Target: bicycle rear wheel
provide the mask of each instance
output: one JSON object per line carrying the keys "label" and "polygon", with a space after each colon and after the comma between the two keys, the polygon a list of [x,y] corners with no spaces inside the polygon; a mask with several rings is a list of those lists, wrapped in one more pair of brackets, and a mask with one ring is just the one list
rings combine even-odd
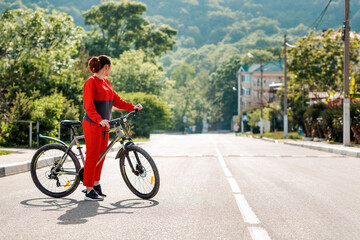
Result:
{"label": "bicycle rear wheel", "polygon": [[[119,160],[121,174],[126,184],[133,193],[137,196],[144,199],[149,199],[155,196],[159,190],[160,184],[160,179],[158,171],[154,161],[148,153],[143,149],[134,145],[132,145],[127,148],[128,150],[126,154],[124,150],[120,153],[120,162]],[[132,164],[133,168],[130,168]]]}
{"label": "bicycle rear wheel", "polygon": [[[40,191],[49,196],[57,198],[64,197],[72,193],[77,187],[79,185],[80,179],[77,173],[80,171],[80,164],[78,160],[72,151],[70,151],[65,155],[67,149],[65,146],[58,144],[49,144],[43,146],[37,150],[32,159],[31,164],[31,176],[36,186]],[[59,171],[54,171],[55,168],[61,159],[62,163]]]}

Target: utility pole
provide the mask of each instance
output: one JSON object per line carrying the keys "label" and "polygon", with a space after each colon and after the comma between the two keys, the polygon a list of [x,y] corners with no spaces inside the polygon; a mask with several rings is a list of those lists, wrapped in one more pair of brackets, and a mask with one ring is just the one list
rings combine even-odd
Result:
{"label": "utility pole", "polygon": [[350,5],[349,0],[345,0],[345,4],[344,25],[344,91],[343,114],[343,145],[345,146],[349,146],[350,144],[350,109],[349,88],[349,68],[350,70],[349,63],[349,47],[350,25]]}
{"label": "utility pole", "polygon": [[242,86],[241,82],[242,74],[238,74],[238,87],[237,85],[238,89],[238,116],[240,117],[241,133],[245,132],[244,131],[244,126],[242,116],[242,107],[241,109],[242,101]]}
{"label": "utility pole", "polygon": [[263,64],[260,65],[261,79],[261,110],[260,125],[260,134],[262,138],[263,135],[263,126],[264,128],[263,123]]}
{"label": "utility pole", "polygon": [[284,35],[284,138],[287,138],[288,134],[288,123],[287,106],[287,64],[286,47],[286,35]]}

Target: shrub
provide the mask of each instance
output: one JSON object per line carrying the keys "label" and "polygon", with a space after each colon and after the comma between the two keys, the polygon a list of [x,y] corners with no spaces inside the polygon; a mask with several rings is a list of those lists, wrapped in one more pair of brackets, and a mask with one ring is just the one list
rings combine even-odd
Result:
{"label": "shrub", "polygon": [[[144,137],[149,138],[151,132],[156,129],[166,129],[169,117],[169,109],[167,105],[160,99],[157,96],[140,92],[134,93],[123,93],[123,92],[119,94],[125,101],[133,103],[135,105],[139,103],[142,104],[143,108],[140,115],[132,119],[133,127],[132,131],[134,132],[136,137]],[[121,112],[117,111],[112,114],[114,118],[121,116]]]}
{"label": "shrub", "polygon": [[32,114],[32,119],[35,121],[39,121],[40,129],[41,134],[53,137],[56,137],[58,133],[59,122],[64,119],[77,120],[79,119],[79,114],[73,104],[71,100],[67,100],[61,93],[55,93],[54,95],[50,96],[43,97],[34,101],[34,110]]}
{"label": "shrub", "polygon": [[326,107],[326,105],[322,103],[318,103],[320,104],[315,104],[308,106],[304,114],[305,133],[307,137],[314,137],[323,138],[324,134],[319,124],[322,120],[320,116],[320,114]]}
{"label": "shrub", "polygon": [[350,108],[351,116],[351,129],[354,139],[356,143],[360,143],[360,102],[358,101],[354,102],[351,102]]}
{"label": "shrub", "polygon": [[324,110],[320,113],[321,119],[321,121],[319,125],[321,128],[326,139],[338,142],[342,141],[343,137],[343,133],[342,116],[343,111],[342,107],[331,107],[333,108],[328,108]]}
{"label": "shrub", "polygon": [[[29,141],[29,124],[20,122],[10,122],[6,124],[4,123],[1,124],[0,140],[0,144],[4,146],[8,146],[21,145],[21,146],[28,145]],[[22,120],[31,121],[31,114],[33,110],[33,106],[30,98],[26,96],[26,94],[20,91],[16,93],[15,102],[14,100],[13,105],[10,109],[10,111],[8,114],[10,120]]]}
{"label": "shrub", "polygon": [[[10,120],[24,120],[39,121],[39,125],[41,134],[56,137],[58,132],[59,122],[64,119],[70,119],[75,120],[79,119],[78,109],[73,106],[72,101],[68,100],[61,94],[56,93],[52,96],[48,96],[33,100],[34,99],[26,97],[25,93],[18,92],[8,115]],[[29,123],[24,123],[11,122],[7,124],[1,123],[0,142],[1,145],[10,146],[25,146],[29,144]],[[36,134],[33,134],[33,140],[36,140]],[[37,125],[33,124],[33,132]]]}

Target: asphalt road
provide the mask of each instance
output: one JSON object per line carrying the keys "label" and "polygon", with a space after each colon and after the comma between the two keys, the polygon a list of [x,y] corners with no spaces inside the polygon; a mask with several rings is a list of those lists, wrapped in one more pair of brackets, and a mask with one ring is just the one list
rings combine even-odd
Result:
{"label": "asphalt road", "polygon": [[53,199],[41,193],[34,185],[29,172],[0,178],[1,197],[0,212],[0,239],[179,239],[309,239],[324,240],[360,239],[360,177],[360,159],[296,147],[226,134],[180,135],[163,135],[152,135],[151,140],[142,146],[154,157],[160,173],[161,183],[158,195],[153,200],[142,200],[135,197],[126,187],[120,174],[118,162],[114,160],[115,153],[110,153],[105,163],[102,178],[102,189],[109,196],[102,202],[85,202],[81,185],[72,195],[62,199]]}

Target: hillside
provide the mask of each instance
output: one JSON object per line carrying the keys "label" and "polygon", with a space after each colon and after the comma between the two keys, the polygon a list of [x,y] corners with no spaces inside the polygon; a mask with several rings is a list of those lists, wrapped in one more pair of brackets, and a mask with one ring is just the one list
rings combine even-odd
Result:
{"label": "hillside", "polygon": [[[284,33],[291,38],[307,35],[309,31],[315,27],[319,30],[330,28],[339,28],[343,24],[344,0],[333,0],[321,22],[314,23],[329,1],[325,0],[275,0],[271,1],[251,0],[162,0],[155,1],[151,0],[141,0],[148,8],[146,15],[152,23],[167,24],[178,30],[177,43],[173,51],[160,58],[169,77],[173,68],[184,61],[195,66],[198,72],[205,69],[211,73],[225,60],[236,54],[244,53],[256,48],[270,48],[279,47],[282,43]],[[82,12],[103,1],[100,0],[90,0],[86,1],[78,0],[71,1],[65,0],[3,0],[0,4],[0,12],[8,8],[33,8],[40,7],[65,12],[74,17],[75,24],[82,26],[89,30],[89,25],[85,27]],[[351,14],[352,30],[360,32],[360,24],[354,24],[360,22],[360,2],[351,1]]]}
{"label": "hillside", "polygon": [[[174,28],[179,30],[178,38],[182,47],[193,47],[198,48],[206,44],[216,44],[220,42],[231,43],[237,42],[242,38],[257,30],[263,30],[266,35],[272,35],[278,33],[283,29],[295,28],[301,24],[306,26],[310,26],[328,3],[328,0],[275,0],[271,1],[249,0],[169,0],[164,1],[142,0],[148,7],[147,16],[154,22],[159,22],[168,24]],[[66,12],[73,17],[76,25],[85,26],[81,13],[91,8],[91,6],[99,4],[102,0],[90,0],[86,1],[78,0],[71,1],[65,0],[3,0],[0,4],[0,11],[9,8],[32,8],[39,7]],[[340,0],[334,0],[330,5],[327,12],[317,29],[334,28],[339,28],[343,23],[344,1]],[[360,2],[352,0],[351,11],[352,31],[360,31],[360,24],[354,24],[360,22]],[[305,34],[306,32],[298,29],[295,34]]]}

